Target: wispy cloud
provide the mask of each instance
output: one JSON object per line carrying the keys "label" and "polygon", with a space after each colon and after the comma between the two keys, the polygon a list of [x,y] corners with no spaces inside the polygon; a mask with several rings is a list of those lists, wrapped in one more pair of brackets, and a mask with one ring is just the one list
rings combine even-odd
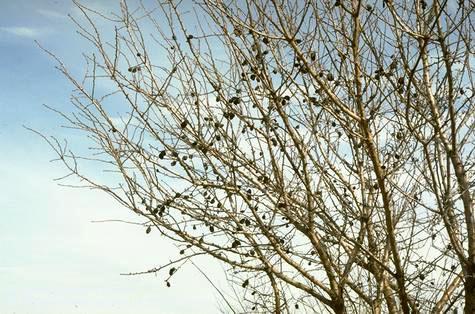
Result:
{"label": "wispy cloud", "polygon": [[68,15],[52,10],[43,9],[39,9],[38,8],[37,13],[41,15],[49,18],[62,19],[66,19]]}
{"label": "wispy cloud", "polygon": [[31,38],[35,38],[42,34],[43,30],[37,28],[25,27],[0,27],[0,31],[8,33],[16,36],[23,37]]}
{"label": "wispy cloud", "polygon": [[[86,1],[80,1],[81,5],[86,8],[102,14],[108,15],[112,12],[116,12],[121,9],[120,8],[119,1],[103,2],[105,1],[102,2],[95,0],[88,1],[90,0]],[[71,14],[76,17],[83,17],[83,13],[79,7],[77,6],[73,6],[72,9]]]}

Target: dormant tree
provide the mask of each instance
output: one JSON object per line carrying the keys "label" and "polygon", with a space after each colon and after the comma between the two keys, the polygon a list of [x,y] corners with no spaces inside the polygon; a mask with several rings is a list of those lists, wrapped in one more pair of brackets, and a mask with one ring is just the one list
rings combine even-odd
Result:
{"label": "dormant tree", "polygon": [[[474,134],[473,1],[372,1],[203,0],[192,1],[120,2],[120,14],[106,15],[76,4],[84,17],[75,20],[80,33],[91,43],[95,51],[86,57],[88,70],[83,80],[76,79],[58,59],[58,67],[75,86],[72,102],[74,111],[62,113],[72,127],[86,134],[93,143],[91,154],[76,155],[55,139],[46,138],[70,172],[88,185],[110,194],[124,206],[146,219],[146,232],[158,231],[180,247],[170,262],[145,272],[162,272],[168,286],[183,263],[200,254],[221,261],[227,268],[241,302],[229,303],[231,311],[288,313],[299,310],[322,313],[440,313],[464,308],[465,313],[475,313]],[[96,161],[106,172],[97,176],[81,172],[82,161]],[[105,83],[115,91],[100,94]],[[97,26],[102,19],[101,25],[115,25],[108,30]]]}

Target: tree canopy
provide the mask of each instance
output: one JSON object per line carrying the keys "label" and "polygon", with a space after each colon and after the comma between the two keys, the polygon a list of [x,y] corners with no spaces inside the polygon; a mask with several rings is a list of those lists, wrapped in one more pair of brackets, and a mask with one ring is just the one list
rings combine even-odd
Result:
{"label": "tree canopy", "polygon": [[[87,71],[82,79],[74,76],[57,56],[58,67],[74,85],[71,111],[60,113],[72,127],[87,135],[93,149],[81,155],[68,150],[59,139],[45,137],[69,171],[88,186],[102,190],[145,220],[145,233],[158,231],[181,247],[170,263],[147,271],[162,274],[168,286],[183,263],[201,254],[222,261],[232,279],[240,302],[229,302],[230,311],[287,313],[299,310],[322,313],[438,313],[464,307],[466,313],[475,313],[474,124],[474,3],[470,1],[372,1],[203,0],[190,2],[172,0],[151,2],[120,1],[120,13],[107,15],[76,3],[84,18],[75,20],[79,33],[90,42],[94,52],[86,55]],[[108,173],[104,174],[82,173],[81,164],[93,160]],[[114,91],[100,92],[106,82]]]}

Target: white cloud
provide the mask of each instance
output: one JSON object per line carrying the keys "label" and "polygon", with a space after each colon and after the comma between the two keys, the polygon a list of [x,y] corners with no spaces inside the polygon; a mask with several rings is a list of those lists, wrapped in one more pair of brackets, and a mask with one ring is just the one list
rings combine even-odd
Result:
{"label": "white cloud", "polygon": [[23,27],[0,27],[0,31],[8,33],[17,36],[22,37],[33,38],[37,37],[43,33],[43,30],[37,29],[39,28]]}

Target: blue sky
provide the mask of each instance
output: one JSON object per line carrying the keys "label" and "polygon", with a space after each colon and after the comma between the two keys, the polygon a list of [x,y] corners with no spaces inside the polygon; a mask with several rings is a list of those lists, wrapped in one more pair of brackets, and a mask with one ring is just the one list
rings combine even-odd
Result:
{"label": "blue sky", "polygon": [[[22,127],[26,125],[43,133],[61,136],[65,131],[59,127],[62,121],[58,116],[46,110],[42,105],[46,104],[66,111],[70,108],[69,97],[72,87],[54,67],[54,61],[36,46],[34,39],[62,58],[71,70],[80,72],[84,63],[80,53],[90,48],[75,32],[75,28],[66,14],[77,14],[70,0],[0,0],[0,170],[0,210],[2,214],[0,221],[0,313],[211,313],[218,312],[218,302],[210,285],[191,265],[176,274],[171,289],[164,285],[164,276],[119,276],[120,273],[145,270],[167,262],[170,256],[175,256],[178,250],[155,233],[146,235],[143,228],[134,225],[115,223],[91,223],[92,220],[113,219],[135,219],[132,215],[103,193],[60,187],[52,180],[65,174],[60,165],[50,162],[54,155],[48,146],[37,136]],[[117,9],[118,0],[83,1],[105,12]],[[220,266],[198,259],[197,264],[203,266],[215,279]],[[217,284],[225,289],[227,284],[218,275]]]}

